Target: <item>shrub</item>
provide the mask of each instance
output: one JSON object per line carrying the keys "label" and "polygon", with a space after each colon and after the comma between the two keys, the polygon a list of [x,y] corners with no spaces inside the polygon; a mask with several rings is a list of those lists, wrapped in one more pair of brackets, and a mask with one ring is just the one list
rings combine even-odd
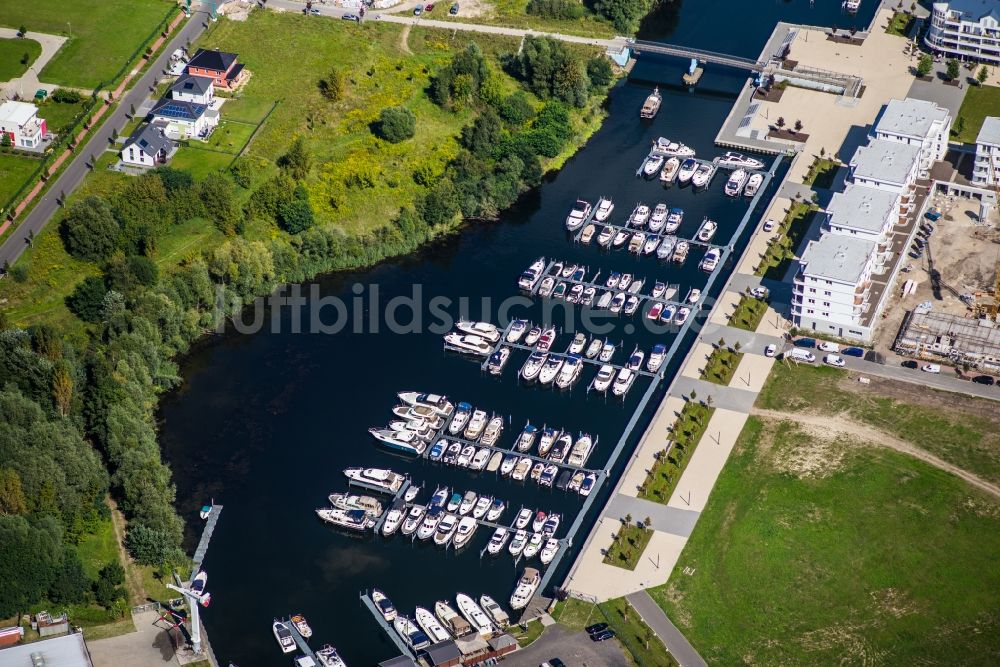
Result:
{"label": "shrub", "polygon": [[124,541],[125,547],[136,562],[142,565],[158,566],[167,562],[174,554],[174,544],[166,532],[148,527],[142,523],[131,526]]}
{"label": "shrub", "polygon": [[292,234],[297,234],[311,227],[314,221],[313,212],[308,200],[297,198],[284,202],[279,206],[277,220],[279,225],[286,231]]}
{"label": "shrub", "polygon": [[583,16],[584,12],[583,5],[575,0],[530,0],[525,10],[528,14],[550,18],[563,19],[577,19]]}
{"label": "shrub", "polygon": [[614,79],[614,72],[610,61],[604,57],[593,57],[587,63],[587,73],[592,85],[596,87],[603,87],[609,85]]}
{"label": "shrub", "polygon": [[55,102],[61,103],[74,104],[82,102],[84,98],[78,91],[62,87],[54,89],[49,98]]}
{"label": "shrub", "polygon": [[105,260],[118,246],[121,230],[108,204],[101,197],[89,196],[71,206],[61,225],[61,233],[66,250],[71,255],[79,259],[94,261]]}
{"label": "shrub", "polygon": [[392,143],[398,143],[414,136],[416,127],[416,116],[409,110],[402,106],[384,108],[380,114],[377,129],[378,136]]}
{"label": "shrub", "polygon": [[523,125],[534,117],[536,111],[527,96],[523,91],[519,91],[505,98],[498,109],[498,113],[504,120],[513,125]]}
{"label": "shrub", "polygon": [[101,320],[103,309],[104,299],[107,292],[104,282],[99,277],[89,276],[79,283],[71,294],[67,296],[65,301],[68,309],[83,321],[95,323]]}

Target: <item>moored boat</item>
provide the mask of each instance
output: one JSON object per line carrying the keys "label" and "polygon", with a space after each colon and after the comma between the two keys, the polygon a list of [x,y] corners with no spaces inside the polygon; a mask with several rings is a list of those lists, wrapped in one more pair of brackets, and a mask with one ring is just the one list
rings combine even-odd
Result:
{"label": "moored boat", "polygon": [[463,593],[456,594],[456,602],[461,613],[480,634],[484,636],[491,636],[496,629],[483,610],[479,607],[471,597]]}
{"label": "moored boat", "polygon": [[491,343],[485,339],[479,336],[470,334],[463,334],[455,332],[451,332],[445,335],[445,342],[450,346],[457,351],[482,356],[488,356],[492,351],[493,347]]}
{"label": "moored boat", "polygon": [[662,103],[662,96],[657,86],[647,97],[644,102],[640,111],[640,117],[644,119],[651,119],[656,116]]}
{"label": "moored boat", "polygon": [[664,183],[671,183],[676,177],[680,167],[681,159],[675,155],[666,160],[660,174],[660,180]]}
{"label": "moored boat", "polygon": [[383,592],[378,589],[373,589],[370,595],[372,601],[383,617],[388,622],[393,621],[397,616],[397,610],[387,596]]}
{"label": "moored boat", "polygon": [[716,222],[705,217],[698,230],[696,236],[698,240],[707,243],[713,238],[717,230],[718,226]]}
{"label": "moored boat", "polygon": [[511,597],[510,602],[512,608],[516,610],[525,608],[533,597],[539,586],[541,579],[539,571],[534,568],[525,568],[524,572],[519,580]]}
{"label": "moored boat", "polygon": [[594,213],[594,219],[599,222],[604,222],[609,218],[614,209],[613,201],[609,198],[605,197],[601,197],[598,201]]}
{"label": "moored boat", "polygon": [[292,636],[291,630],[286,623],[275,619],[272,625],[272,631],[283,653],[288,653],[293,652],[296,648],[296,644]]}
{"label": "moored boat", "polygon": [[417,623],[434,644],[451,639],[451,635],[438,620],[428,609],[418,606],[415,610],[415,619]]}
{"label": "moored boat", "polygon": [[480,596],[479,601],[481,607],[496,625],[498,628],[503,629],[509,625],[510,620],[508,614],[489,596],[485,594]]}
{"label": "moored boat", "polygon": [[764,176],[760,172],[751,174],[747,181],[744,191],[744,196],[751,197],[755,195],[762,185]]}
{"label": "moored boat", "polygon": [[723,192],[728,196],[735,197],[740,194],[747,179],[747,172],[741,168],[736,168],[730,175]]}

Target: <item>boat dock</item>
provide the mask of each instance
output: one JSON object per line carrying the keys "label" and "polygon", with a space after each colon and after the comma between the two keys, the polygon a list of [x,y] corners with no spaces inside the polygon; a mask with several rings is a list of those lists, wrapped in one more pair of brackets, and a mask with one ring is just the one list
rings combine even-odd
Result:
{"label": "boat dock", "polygon": [[217,504],[213,504],[211,512],[204,525],[202,535],[194,554],[192,570],[190,580],[193,580],[200,570],[217,523],[222,510],[224,506]]}
{"label": "boat dock", "polygon": [[356,486],[383,495],[388,495],[396,497],[400,497],[403,495],[410,484],[410,479],[407,477],[402,484],[399,490],[394,493],[381,486],[376,485],[347,477],[348,486]]}
{"label": "boat dock", "polygon": [[[661,158],[665,160],[672,157],[676,157],[683,162],[687,159],[692,159],[700,165],[706,165],[718,167],[713,160],[707,160],[692,156],[689,158],[678,156],[673,153],[660,150],[654,146],[643,160],[636,171],[636,177],[644,177],[644,169],[646,164],[650,159]],[[648,177],[649,179],[658,178],[659,170],[652,176]]]}
{"label": "boat dock", "polygon": [[409,477],[401,486],[394,496],[392,501],[386,505],[386,509],[379,517],[375,526],[374,527],[374,531],[376,534],[380,533],[383,524],[388,513],[393,507],[400,506],[404,506],[403,498],[411,485]]}
{"label": "boat dock", "polygon": [[[613,229],[615,233],[624,231],[630,235],[638,231],[644,231],[647,235],[647,239],[652,236],[666,238],[673,236],[677,239],[677,242],[683,241],[687,241],[691,246],[702,247],[706,249],[715,248],[721,249],[723,246],[709,242],[700,241],[696,238],[683,238],[668,234],[664,234],[657,232],[651,232],[642,228],[605,222],[606,223],[596,223]],[[582,228],[574,237],[574,242],[579,242],[582,235]],[[646,256],[648,256],[668,264],[670,260],[662,259],[655,257],[655,253]],[[609,246],[598,246],[611,250],[616,250]],[[627,250],[627,246],[623,246],[617,250]],[[592,240],[591,243],[596,242]]]}
{"label": "boat dock", "polygon": [[359,597],[361,602],[372,614],[377,622],[400,651],[401,655],[406,655],[416,657],[418,656],[407,643],[403,641],[399,635],[394,629],[384,618],[373,602],[368,591],[361,591]]}
{"label": "boat dock", "polygon": [[[548,465],[556,465],[561,471],[564,469],[574,472],[579,471],[585,474],[592,472],[596,474],[601,471],[580,467],[574,466],[564,463],[558,463],[549,459],[533,454],[516,452],[516,444],[510,449],[495,446],[487,445],[477,442],[468,440],[460,436],[452,436],[448,434],[437,436],[446,439],[450,442],[456,442],[462,445],[463,447],[471,445],[477,448],[487,448],[494,452],[499,452],[503,454],[513,454],[521,458],[528,458],[535,462],[539,462]],[[594,440],[592,447],[592,452],[596,450],[599,438]],[[423,457],[428,458],[430,447],[424,453]],[[485,468],[480,471],[472,471],[475,472],[485,472]]]}
{"label": "boat dock", "polygon": [[282,618],[281,620],[288,627],[295,642],[302,653],[312,659],[318,665],[317,657],[311,648],[306,642],[306,638],[302,636],[297,627],[291,622],[290,618],[286,619]]}

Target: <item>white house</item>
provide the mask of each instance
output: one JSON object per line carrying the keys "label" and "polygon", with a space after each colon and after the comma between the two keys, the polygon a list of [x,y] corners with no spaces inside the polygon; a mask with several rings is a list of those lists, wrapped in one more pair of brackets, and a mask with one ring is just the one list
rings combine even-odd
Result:
{"label": "white house", "polygon": [[867,239],[829,233],[821,236],[819,240],[810,241],[800,260],[800,269],[793,281],[792,315],[795,325],[799,328],[844,338],[865,339],[870,337],[872,320],[871,311],[871,276],[875,266],[876,242]]}
{"label": "white house", "polygon": [[851,183],[885,190],[900,195],[899,204],[897,213],[902,216],[910,212],[915,204],[915,192],[918,175],[921,147],[894,141],[876,139],[858,148],[849,163]]}
{"label": "white house", "polygon": [[120,153],[121,161],[129,166],[154,167],[166,163],[177,149],[177,145],[164,135],[164,129],[161,125],[147,123],[139,126],[126,141]]}
{"label": "white house", "polygon": [[963,60],[972,60],[994,65],[1000,65],[1000,3],[995,0],[952,0],[948,2],[935,2],[932,7],[930,24],[924,38],[926,45],[935,52]]}
{"label": "white house", "polygon": [[17,101],[7,101],[0,104],[0,135],[7,135],[10,139],[11,145],[18,148],[37,149],[41,144],[47,132],[46,121],[37,117],[37,107],[29,103]]}
{"label": "white house", "polygon": [[184,74],[170,88],[170,94],[172,99],[210,106],[214,99],[214,84],[211,78]]}
{"label": "white house", "polygon": [[989,116],[985,118],[976,141],[976,155],[972,180],[975,184],[986,187],[1000,185],[1000,117]]}
{"label": "white house", "polygon": [[849,183],[844,191],[835,193],[826,209],[827,219],[822,232],[873,241],[876,245],[875,266],[880,269],[891,256],[891,236],[894,224],[906,222],[898,217],[900,195],[890,191]]}
{"label": "white house", "polygon": [[925,176],[935,162],[944,159],[947,149],[952,119],[949,111],[933,102],[911,98],[902,100],[892,99],[884,108],[874,127],[872,134],[875,139],[899,142],[920,147],[920,170]]}
{"label": "white house", "polygon": [[173,140],[190,139],[201,139],[207,137],[218,124],[220,115],[218,109],[203,104],[164,97],[156,102],[150,113],[150,118],[152,122],[163,126],[165,135]]}

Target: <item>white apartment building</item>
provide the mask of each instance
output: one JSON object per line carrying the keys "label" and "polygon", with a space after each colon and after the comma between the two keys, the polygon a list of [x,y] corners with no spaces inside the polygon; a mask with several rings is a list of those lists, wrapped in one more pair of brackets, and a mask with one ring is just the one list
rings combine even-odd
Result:
{"label": "white apartment building", "polygon": [[919,159],[921,150],[919,146],[892,141],[876,139],[857,149],[849,164],[851,183],[885,190],[899,195],[898,215],[904,216],[910,212],[915,204],[916,181],[919,175]]}
{"label": "white apartment building", "polygon": [[793,280],[792,315],[797,328],[843,338],[866,340],[871,336],[871,317],[866,317],[873,306],[869,301],[871,294],[871,276],[875,268],[876,243],[872,240],[833,233],[822,234],[819,240],[810,241],[800,260],[800,269]]}
{"label": "white apartment building", "polygon": [[932,7],[931,21],[924,39],[927,46],[934,51],[963,60],[972,60],[994,65],[1000,65],[1000,2],[996,0],[952,0],[948,2],[935,2]]}
{"label": "white apartment building", "polygon": [[920,148],[920,161],[919,170],[923,178],[927,176],[934,162],[944,159],[947,149],[952,122],[952,118],[949,111],[933,102],[911,98],[907,98],[903,100],[893,99],[885,106],[872,131],[873,138],[880,140],[893,141],[916,146]]}
{"label": "white apartment building", "polygon": [[891,256],[891,235],[894,226],[901,221],[898,215],[900,195],[887,190],[849,183],[844,191],[835,193],[826,209],[826,222],[822,229],[824,233],[835,234],[872,241],[876,244],[874,257],[876,270],[880,270]]}
{"label": "white apartment building", "polygon": [[982,187],[1000,186],[1000,117],[994,117],[990,116],[985,119],[976,141],[976,155],[972,179],[973,183]]}

